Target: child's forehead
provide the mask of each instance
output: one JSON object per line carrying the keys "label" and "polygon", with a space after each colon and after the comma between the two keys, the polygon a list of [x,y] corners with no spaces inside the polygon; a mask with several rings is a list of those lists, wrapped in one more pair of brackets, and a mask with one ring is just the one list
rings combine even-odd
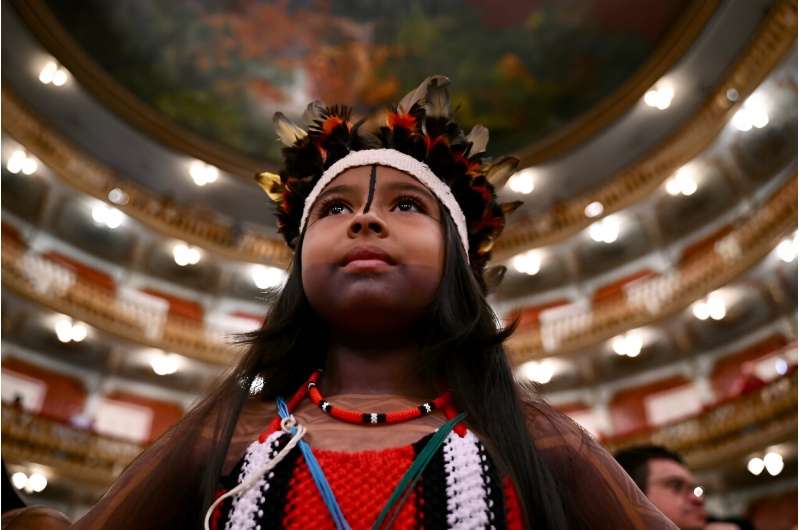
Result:
{"label": "child's forehead", "polygon": [[[375,170],[376,180],[375,184],[377,189],[379,189],[393,183],[405,183],[415,185],[425,190],[425,186],[419,180],[405,172],[392,167],[376,165]],[[327,186],[345,184],[362,188],[367,189],[369,185],[372,172],[372,166],[359,166],[347,169],[333,179]]]}

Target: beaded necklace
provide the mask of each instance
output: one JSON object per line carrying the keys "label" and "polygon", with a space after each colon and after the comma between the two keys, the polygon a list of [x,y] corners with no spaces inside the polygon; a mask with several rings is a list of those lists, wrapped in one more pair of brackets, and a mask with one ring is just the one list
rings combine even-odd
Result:
{"label": "beaded necklace", "polygon": [[[333,405],[330,401],[326,400],[319,389],[317,384],[322,374],[322,370],[318,369],[313,372],[309,378],[292,397],[286,404],[289,413],[293,412],[306,396],[326,414],[338,420],[353,424],[364,425],[383,425],[400,423],[428,415],[437,410],[442,410],[447,419],[452,421],[459,413],[452,403],[452,395],[450,391],[445,391],[432,401],[427,402],[398,411],[386,412],[367,412],[355,411]],[[263,442],[273,432],[277,431],[280,427],[281,417],[277,416],[259,436],[259,440]],[[466,432],[466,427],[462,422],[458,422],[453,429],[458,435],[463,437]]]}

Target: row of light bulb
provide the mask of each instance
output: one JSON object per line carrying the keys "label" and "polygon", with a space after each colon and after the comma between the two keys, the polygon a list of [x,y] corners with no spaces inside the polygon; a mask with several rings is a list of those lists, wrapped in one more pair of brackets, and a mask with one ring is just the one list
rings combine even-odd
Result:
{"label": "row of light bulb", "polygon": [[[124,213],[118,209],[98,201],[92,206],[91,215],[94,222],[99,226],[104,226],[110,229],[116,229],[122,225],[126,217]],[[279,268],[257,265],[252,267],[251,274],[254,283],[260,290],[280,285],[286,274]],[[198,264],[202,257],[202,251],[199,247],[191,246],[183,242],[179,242],[173,246],[172,251],[173,258],[176,264],[183,267]],[[116,187],[109,192],[109,198],[117,202],[127,202],[127,195]]]}
{"label": "row of light bulb", "polygon": [[[620,218],[613,216],[609,216],[590,225],[588,229],[588,233],[592,240],[609,244],[614,242],[618,239],[621,228],[621,222]],[[667,193],[674,196],[679,195],[689,196],[696,192],[698,188],[697,182],[687,168],[681,168],[672,176],[665,181],[665,189]],[[584,215],[588,218],[594,218],[600,216],[604,211],[604,207],[602,203],[598,201],[593,201],[584,208]]]}
{"label": "row of light bulb", "polygon": [[[742,132],[747,132],[754,128],[760,129],[769,124],[769,115],[766,101],[761,94],[756,93],[750,96],[736,112],[731,120],[733,127]],[[661,82],[646,92],[643,98],[645,104],[659,110],[665,110],[670,107],[675,94],[674,88],[668,82]],[[732,88],[726,91],[726,96],[731,103],[739,99],[739,92]]]}
{"label": "row of light bulb", "polygon": [[778,453],[774,451],[769,451],[763,457],[754,457],[749,460],[747,466],[748,471],[754,475],[759,476],[765,469],[770,476],[777,476],[783,470],[784,466],[783,457]]}
{"label": "row of light bulb", "polygon": [[[543,252],[537,248],[516,255],[511,258],[511,265],[519,273],[530,275],[535,275],[540,272],[543,262]],[[705,320],[709,319],[720,320],[724,318],[726,311],[723,300],[717,295],[711,295],[709,299],[702,300],[693,305],[693,312],[698,319]],[[590,236],[595,241],[609,243],[615,241],[619,234],[620,224],[616,217],[611,216],[591,225],[589,231]],[[775,254],[781,260],[787,263],[794,261],[797,257],[800,246],[800,237],[796,234],[781,241],[775,248]]]}
{"label": "row of light bulb", "polygon": [[[770,122],[766,104],[763,97],[757,93],[749,97],[730,121],[737,130],[745,132],[753,128],[763,128]],[[687,167],[682,167],[675,174],[666,180],[664,185],[668,194],[675,196],[679,195],[690,196],[698,190],[698,183]],[[669,107],[674,95],[674,90],[670,85],[662,83],[647,92],[643,98],[645,103],[649,106],[663,110]],[[512,192],[523,194],[529,194],[535,190],[535,168],[525,168],[509,178],[507,185]],[[618,223],[590,227],[590,236],[597,242],[614,242],[618,235]],[[600,216],[604,210],[603,204],[598,201],[593,201],[585,206],[584,213],[588,219]],[[738,92],[732,89],[727,92],[729,100],[734,101],[738,98]]]}
{"label": "row of light bulb", "polygon": [[[742,106],[733,116],[731,123],[738,131],[746,132],[754,128],[759,129],[765,127],[769,122],[769,116],[765,99],[759,94],[755,94],[749,97]],[[522,194],[529,194],[535,190],[535,170],[531,168],[525,168],[514,175],[510,178],[507,185],[511,191]],[[664,110],[669,107],[674,95],[674,90],[668,86],[661,86],[647,91],[643,99],[648,106]],[[738,94],[734,89],[728,92],[728,98],[738,98]],[[681,192],[686,195],[691,193]]]}
{"label": "row of light bulb", "polygon": [[47,486],[48,482],[46,477],[42,473],[34,472],[29,475],[23,472],[14,472],[11,477],[11,482],[16,489],[30,493],[41,493]]}

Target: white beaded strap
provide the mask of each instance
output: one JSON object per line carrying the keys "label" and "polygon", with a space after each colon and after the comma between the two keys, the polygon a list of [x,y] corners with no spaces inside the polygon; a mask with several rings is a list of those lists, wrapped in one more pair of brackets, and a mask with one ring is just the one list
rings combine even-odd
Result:
{"label": "white beaded strap", "polygon": [[469,244],[466,220],[464,214],[452,193],[448,185],[438,178],[426,164],[410,156],[393,149],[369,149],[367,150],[353,151],[329,167],[317,182],[306,199],[300,225],[300,233],[304,230],[311,209],[320,193],[333,179],[344,171],[350,168],[374,164],[391,167],[409,174],[428,188],[442,203],[448,211],[456,226],[467,256],[469,256]]}
{"label": "white beaded strap", "polygon": [[288,442],[275,456],[271,458],[262,466],[256,469],[248,470],[243,470],[242,476],[247,476],[238,485],[216,499],[207,510],[204,520],[204,526],[205,530],[210,530],[210,518],[215,508],[223,501],[228,498],[248,491],[258,482],[263,479],[264,475],[273,469],[299,442],[306,432],[305,427],[296,423],[293,416],[290,416],[281,422],[283,431],[278,431],[268,438],[268,440],[258,446],[254,443],[252,447],[258,447],[262,445],[268,446],[273,440],[284,433],[289,433],[294,426],[297,430]]}
{"label": "white beaded strap", "polygon": [[454,433],[450,434],[443,448],[444,464],[446,479],[447,505],[447,516],[448,528],[459,530],[470,530],[486,528],[490,521],[489,495],[484,480],[482,469],[483,463],[478,446],[478,438],[470,431],[462,438]]}

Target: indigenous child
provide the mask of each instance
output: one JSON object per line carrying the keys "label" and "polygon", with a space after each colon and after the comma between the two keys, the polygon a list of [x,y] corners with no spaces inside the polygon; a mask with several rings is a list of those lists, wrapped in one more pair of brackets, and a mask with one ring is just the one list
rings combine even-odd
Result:
{"label": "indigenous child", "polygon": [[279,174],[261,173],[259,183],[277,204],[279,230],[295,253],[291,270],[262,328],[250,337],[248,353],[212,394],[132,464],[95,508],[73,526],[77,528],[213,528],[217,529],[318,528],[392,528],[673,529],[606,452],[567,417],[560,415],[515,381],[502,345],[513,329],[500,326],[484,295],[502,274],[487,268],[492,245],[504,227],[505,218],[518,204],[498,204],[494,190],[516,170],[517,160],[508,157],[492,163],[484,156],[489,130],[477,125],[466,135],[452,118],[446,78],[433,75],[380,118],[352,123],[350,109],[313,102],[306,109],[304,129],[277,113],[275,122],[286,162]]}

